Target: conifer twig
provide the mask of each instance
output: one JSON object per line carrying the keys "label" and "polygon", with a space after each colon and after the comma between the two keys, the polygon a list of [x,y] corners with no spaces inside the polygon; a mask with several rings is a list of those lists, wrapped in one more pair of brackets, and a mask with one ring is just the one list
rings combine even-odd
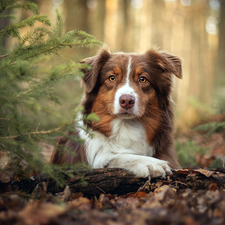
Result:
{"label": "conifer twig", "polygon": [[32,35],[31,33],[30,35],[26,37],[23,41],[23,42],[20,43],[20,46],[17,50],[13,55],[10,60],[9,63],[11,63],[14,58],[19,51],[20,49],[25,43]]}
{"label": "conifer twig", "polygon": [[53,51],[57,52],[55,53],[67,61],[71,63],[74,63],[72,61],[66,58],[56,50]]}
{"label": "conifer twig", "polygon": [[8,54],[4,55],[0,55],[0,61],[3,57],[4,58],[8,56]]}
{"label": "conifer twig", "polygon": [[[2,11],[1,9],[0,13],[4,11],[5,10],[7,6],[12,0],[8,0],[8,1],[5,5],[4,7],[2,4]],[[2,3],[2,2],[1,1],[1,3]]]}
{"label": "conifer twig", "polygon": [[[37,87],[38,87],[47,83],[48,80],[45,81],[41,83],[39,83],[30,89],[25,92],[19,94],[15,97],[22,97],[20,96],[25,95],[29,93]],[[73,68],[73,65],[72,67],[68,68],[60,73],[59,75],[60,75],[64,73]]]}
{"label": "conifer twig", "polygon": [[0,137],[0,139],[13,139],[21,136],[30,135],[44,134],[48,134],[61,130],[67,126],[67,123],[66,125],[59,127],[58,128],[46,131],[38,131],[26,133],[12,136]]}

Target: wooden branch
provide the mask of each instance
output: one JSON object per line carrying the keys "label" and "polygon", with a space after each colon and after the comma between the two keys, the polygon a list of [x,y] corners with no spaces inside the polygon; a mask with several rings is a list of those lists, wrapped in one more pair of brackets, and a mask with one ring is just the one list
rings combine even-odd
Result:
{"label": "wooden branch", "polygon": [[[87,172],[88,171],[79,172],[81,175],[74,173],[75,176],[71,179],[72,178],[66,178],[71,191],[74,193],[82,192],[84,196],[90,197],[97,196],[102,193],[106,193],[122,195],[130,192],[134,192],[138,190],[138,188],[142,186],[148,180],[143,178],[136,178],[133,174],[121,169],[97,169]],[[36,186],[40,183],[38,177],[35,177],[31,180],[23,180],[19,182],[13,182],[9,185],[11,189],[15,191],[20,190],[30,193],[33,191]],[[42,176],[39,176],[41,182],[48,182],[47,192],[55,194],[55,193],[63,191],[65,187],[58,187],[54,181],[50,179],[48,180]],[[83,176],[88,185],[84,185],[84,182],[81,181],[81,176]]]}
{"label": "wooden branch", "polygon": [[[173,174],[165,179],[159,179],[161,178],[152,179],[149,183],[147,178],[137,178],[131,173],[121,169],[105,169],[96,169],[92,171],[87,172],[87,171],[80,172],[87,182],[85,187],[81,181],[81,175],[74,173],[75,176],[71,179],[72,178],[66,178],[68,184],[67,184],[70,188],[71,192],[76,193],[82,192],[84,196],[91,197],[97,196],[102,193],[107,194],[111,194],[124,195],[131,192],[136,192],[141,189],[147,193],[153,191],[158,187],[164,185],[169,185],[173,188],[181,192],[188,188],[193,190],[193,191],[201,189],[202,190],[209,190],[213,188],[225,188],[225,170],[220,170],[214,171],[199,169],[198,170],[186,169],[175,170]],[[47,192],[54,194],[63,191],[65,187],[58,187],[53,180],[48,180],[42,176],[36,177],[32,180],[23,180],[19,182],[12,182],[6,187],[5,185],[4,189],[9,187],[13,190],[21,190],[26,192],[31,193],[40,181],[48,183]],[[4,186],[0,184],[0,190]]]}
{"label": "wooden branch", "polygon": [[88,183],[88,185],[83,187],[79,181],[79,177],[73,179],[72,183],[70,187],[73,192],[81,192],[85,195],[89,197],[101,194],[102,193],[106,193],[122,195],[126,194],[130,192],[134,192],[138,190],[147,180],[147,178],[138,178],[136,177],[131,173],[121,169],[97,169],[92,172],[88,172],[84,174],[85,179]]}

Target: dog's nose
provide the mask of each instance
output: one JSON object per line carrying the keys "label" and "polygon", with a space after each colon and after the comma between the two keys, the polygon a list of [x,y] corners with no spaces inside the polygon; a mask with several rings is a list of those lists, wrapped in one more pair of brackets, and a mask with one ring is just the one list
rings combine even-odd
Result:
{"label": "dog's nose", "polygon": [[128,109],[132,108],[134,106],[135,102],[135,98],[133,96],[129,95],[122,95],[119,99],[120,106],[123,108]]}

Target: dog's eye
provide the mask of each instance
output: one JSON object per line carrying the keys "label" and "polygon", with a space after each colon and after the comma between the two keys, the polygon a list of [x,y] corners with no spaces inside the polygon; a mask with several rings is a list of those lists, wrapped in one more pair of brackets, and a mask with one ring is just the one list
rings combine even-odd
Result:
{"label": "dog's eye", "polygon": [[144,83],[148,82],[147,81],[147,78],[146,78],[142,76],[142,77],[139,78],[139,82]]}
{"label": "dog's eye", "polygon": [[112,75],[108,78],[110,82],[111,80],[112,82],[116,81],[116,77],[113,75]]}

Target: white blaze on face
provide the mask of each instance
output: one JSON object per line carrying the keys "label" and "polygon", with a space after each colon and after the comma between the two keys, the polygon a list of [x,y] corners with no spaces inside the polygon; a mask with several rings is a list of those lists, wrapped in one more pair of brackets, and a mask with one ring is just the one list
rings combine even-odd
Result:
{"label": "white blaze on face", "polygon": [[131,56],[129,56],[128,64],[127,69],[126,81],[126,85],[129,86],[129,78],[131,70]]}
{"label": "white blaze on face", "polygon": [[129,56],[127,68],[126,81],[126,82],[123,86],[118,89],[115,95],[114,102],[114,114],[118,114],[124,111],[124,110],[120,105],[119,100],[122,95],[130,95],[134,97],[135,99],[135,104],[133,108],[128,111],[129,112],[133,114],[137,114],[138,111],[137,106],[138,97],[134,90],[130,85],[130,76],[131,72],[132,58],[133,57]]}

